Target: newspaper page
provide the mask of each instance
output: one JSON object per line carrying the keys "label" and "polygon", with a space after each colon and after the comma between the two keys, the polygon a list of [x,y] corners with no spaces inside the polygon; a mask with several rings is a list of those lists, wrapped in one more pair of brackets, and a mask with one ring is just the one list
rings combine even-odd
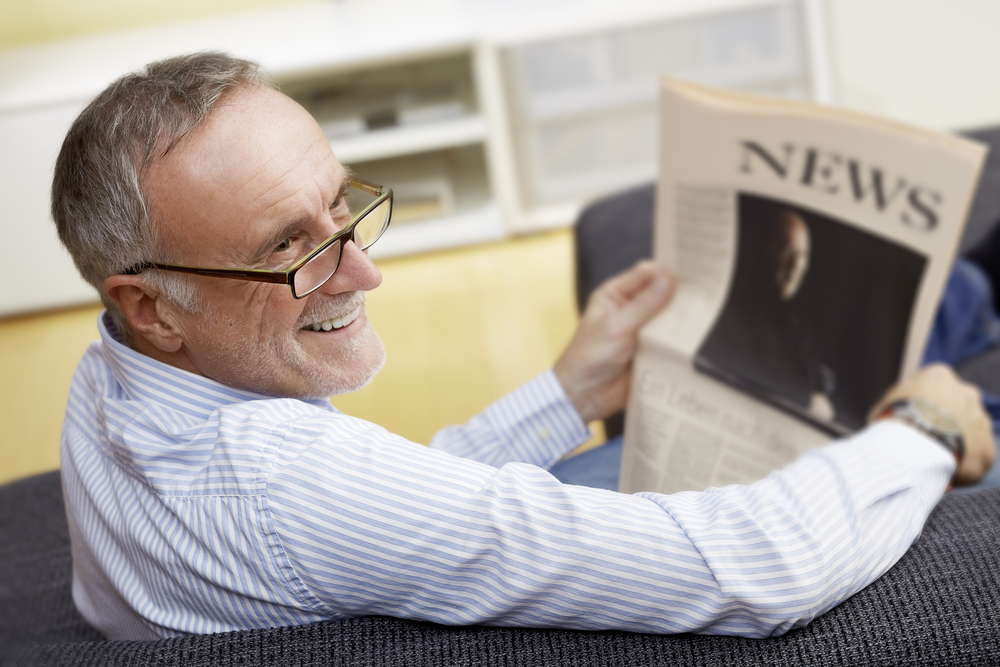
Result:
{"label": "newspaper page", "polygon": [[678,276],[678,287],[672,305],[643,329],[634,365],[619,490],[673,492],[754,481],[789,463],[805,450],[862,428],[871,405],[896,381],[917,368],[956,249],[985,153],[983,146],[956,137],[806,103],[759,98],[666,79],[661,84],[661,148],[655,231],[655,260]]}

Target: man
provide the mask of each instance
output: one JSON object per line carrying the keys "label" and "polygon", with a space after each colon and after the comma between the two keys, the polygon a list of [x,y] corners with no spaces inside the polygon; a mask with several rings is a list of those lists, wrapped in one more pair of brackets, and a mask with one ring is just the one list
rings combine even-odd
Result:
{"label": "man", "polygon": [[364,313],[364,294],[381,280],[362,248],[377,239],[383,223],[344,206],[347,191],[366,190],[376,213],[389,194],[379,186],[355,179],[338,163],[320,129],[300,106],[261,83],[252,64],[213,53],[159,62],[110,86],[71,127],[56,167],[52,209],[60,234],[84,276],[100,291],[108,312],[98,320],[102,338],[87,351],[74,380],[64,428],[62,466],[74,560],[74,600],[86,619],[111,638],[145,638],[294,624],[329,618],[384,614],[450,623],[615,628],[649,632],[699,631],[767,636],[807,622],[875,579],[904,553],[948,483],[978,480],[993,458],[992,438],[976,394],[940,366],[902,385],[891,398],[922,397],[956,419],[967,446],[957,470],[955,453],[896,419],[883,420],[853,439],[824,449],[757,484],[698,494],[632,496],[561,484],[544,470],[587,437],[585,423],[622,409],[637,330],[671,298],[670,279],[646,263],[612,280],[594,295],[571,342],[555,367],[464,425],[440,432],[428,449],[336,411],[324,397],[364,386],[383,363],[383,350]]}

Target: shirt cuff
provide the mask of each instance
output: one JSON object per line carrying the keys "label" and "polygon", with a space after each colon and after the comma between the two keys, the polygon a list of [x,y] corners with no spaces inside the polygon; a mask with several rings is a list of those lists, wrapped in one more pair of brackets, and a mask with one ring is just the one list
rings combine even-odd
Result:
{"label": "shirt cuff", "polygon": [[851,473],[866,470],[868,475],[859,474],[857,479],[868,478],[867,490],[870,497],[859,499],[862,505],[867,501],[872,502],[884,494],[888,488],[909,481],[916,489],[921,502],[927,511],[933,508],[943,495],[956,469],[955,457],[944,447],[925,434],[899,421],[887,419],[877,421],[862,431],[850,438],[825,448],[828,453],[837,457],[841,466],[854,478]]}
{"label": "shirt cuff", "polygon": [[489,406],[483,414],[496,432],[501,433],[521,461],[530,462],[547,469],[567,453],[588,440],[591,434],[551,368]]}

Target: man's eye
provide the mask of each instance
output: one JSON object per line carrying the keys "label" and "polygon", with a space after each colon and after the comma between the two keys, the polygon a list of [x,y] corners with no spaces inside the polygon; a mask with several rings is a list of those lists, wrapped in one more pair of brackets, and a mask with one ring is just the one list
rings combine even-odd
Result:
{"label": "man's eye", "polygon": [[274,252],[283,252],[288,250],[291,248],[292,242],[291,238],[287,238],[281,242],[275,247]]}

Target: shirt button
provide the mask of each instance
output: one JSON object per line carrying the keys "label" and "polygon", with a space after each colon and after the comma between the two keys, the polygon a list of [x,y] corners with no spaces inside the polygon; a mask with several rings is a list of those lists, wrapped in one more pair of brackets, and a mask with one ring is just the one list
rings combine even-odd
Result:
{"label": "shirt button", "polygon": [[550,433],[547,429],[543,429],[538,432],[538,436],[541,442],[544,443],[548,442],[551,437]]}

